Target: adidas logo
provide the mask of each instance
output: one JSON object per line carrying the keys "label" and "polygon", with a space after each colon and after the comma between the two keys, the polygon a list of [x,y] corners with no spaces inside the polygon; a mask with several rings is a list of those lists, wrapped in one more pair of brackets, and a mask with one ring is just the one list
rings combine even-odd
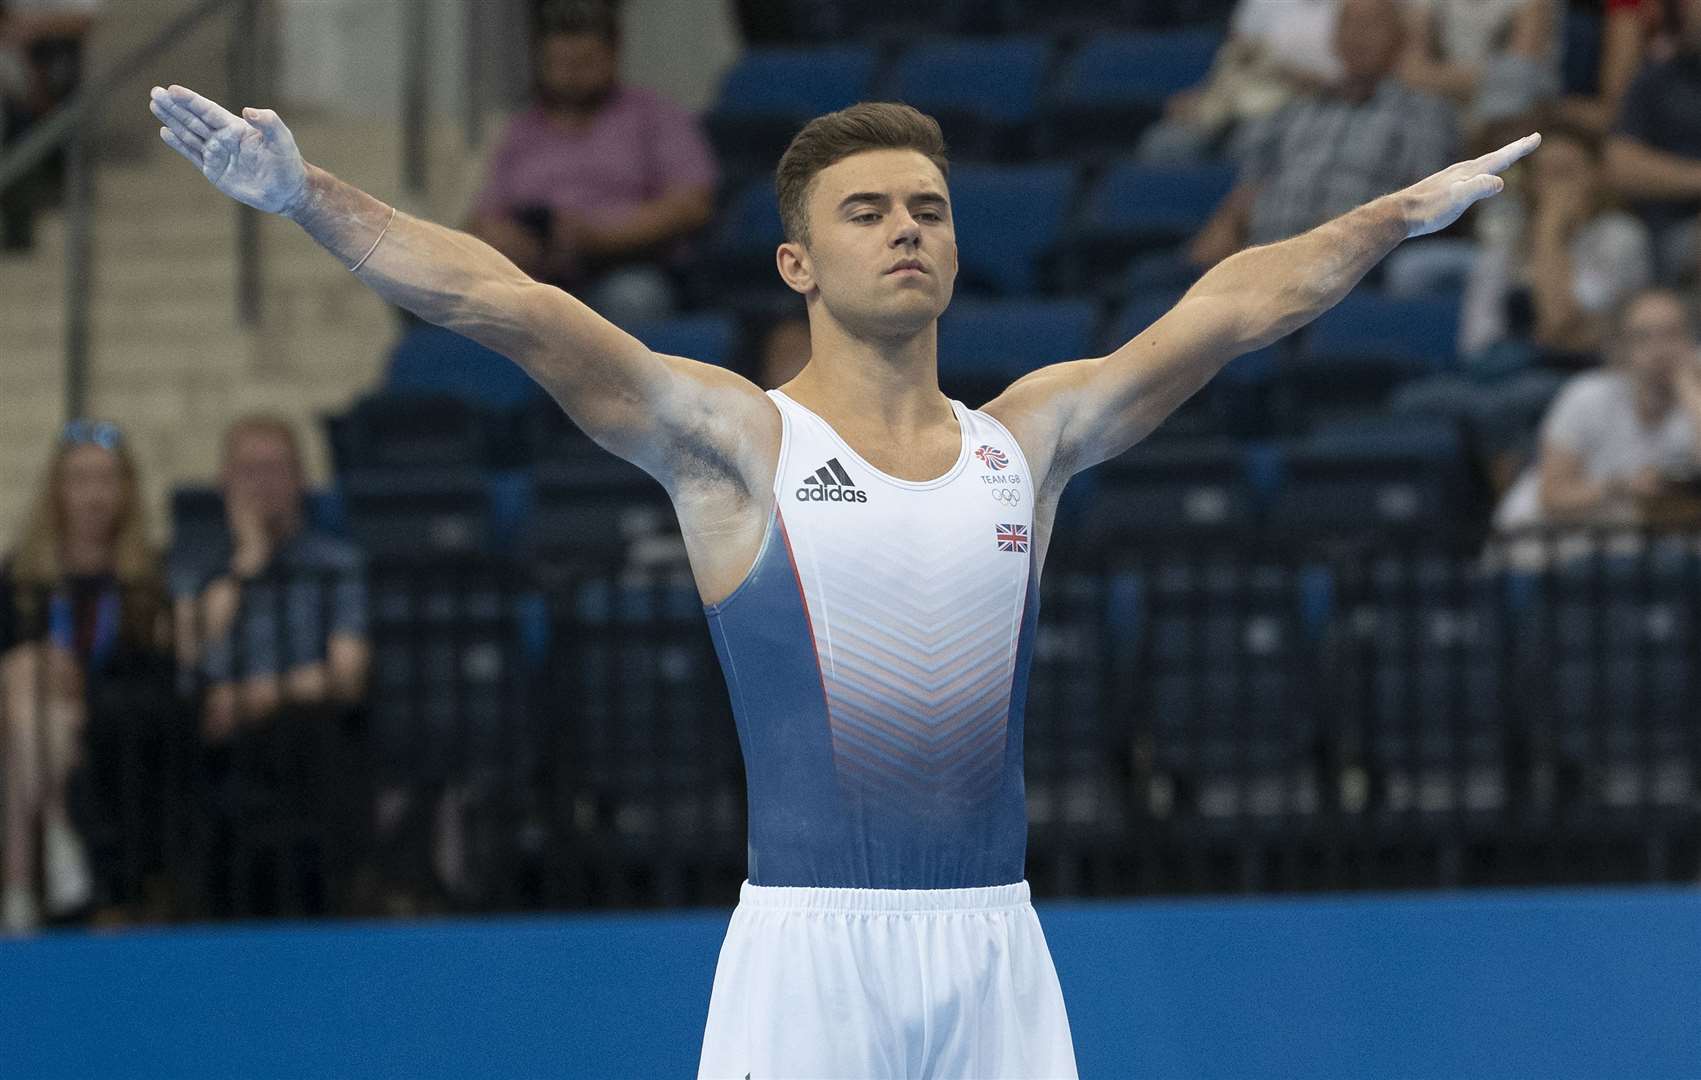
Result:
{"label": "adidas logo", "polygon": [[832,458],[812,475],[805,478],[796,495],[797,501],[861,503],[867,503],[867,493],[856,487],[838,459]]}

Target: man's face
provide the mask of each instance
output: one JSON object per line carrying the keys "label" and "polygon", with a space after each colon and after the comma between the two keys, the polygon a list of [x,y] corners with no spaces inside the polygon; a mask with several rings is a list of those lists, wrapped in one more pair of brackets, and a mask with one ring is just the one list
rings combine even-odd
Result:
{"label": "man's face", "polygon": [[1379,80],[1391,72],[1398,60],[1402,34],[1399,10],[1387,0],[1345,0],[1341,7],[1335,31],[1334,48],[1348,79],[1371,81]]}
{"label": "man's face", "polygon": [[582,109],[594,107],[608,97],[614,88],[618,72],[619,53],[612,43],[595,33],[551,34],[539,43],[537,59],[537,81],[539,94],[545,106]]}
{"label": "man's face", "polygon": [[245,503],[272,528],[280,529],[292,523],[297,516],[304,493],[300,467],[289,442],[274,432],[257,429],[238,433],[232,437],[224,475],[226,500]]}
{"label": "man's face", "polygon": [[841,324],[867,336],[890,338],[912,336],[941,314],[950,301],[958,268],[956,242],[947,187],[939,170],[923,153],[907,150],[876,150],[857,153],[823,170],[813,180],[807,208],[811,240],[803,255],[824,304]]}
{"label": "man's face", "polygon": [[1655,292],[1637,301],[1625,315],[1619,330],[1616,345],[1627,367],[1635,378],[1665,389],[1683,364],[1696,362],[1697,344],[1683,307],[1676,297]]}

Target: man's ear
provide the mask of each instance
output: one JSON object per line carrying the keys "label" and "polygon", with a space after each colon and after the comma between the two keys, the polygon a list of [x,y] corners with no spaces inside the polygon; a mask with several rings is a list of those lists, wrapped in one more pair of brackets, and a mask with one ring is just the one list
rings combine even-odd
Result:
{"label": "man's ear", "polygon": [[788,241],[780,245],[776,252],[776,264],[783,281],[795,292],[806,295],[815,288],[813,263],[806,247],[802,244]]}

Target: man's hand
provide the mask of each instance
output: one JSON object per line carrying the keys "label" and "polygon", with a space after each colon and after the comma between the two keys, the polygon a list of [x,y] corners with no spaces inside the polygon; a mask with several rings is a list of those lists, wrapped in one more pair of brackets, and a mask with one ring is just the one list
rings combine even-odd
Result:
{"label": "man's hand", "polygon": [[197,167],[220,192],[265,212],[288,214],[305,196],[307,181],[306,165],[289,130],[272,110],[246,109],[240,118],[213,101],[185,87],[174,85],[168,89],[153,87],[150,94],[150,109],[163,125],[161,139]]}
{"label": "man's hand", "polygon": [[1498,175],[1541,145],[1540,134],[1532,134],[1476,159],[1455,164],[1399,192],[1394,196],[1399,202],[1407,224],[1407,237],[1412,238],[1438,232],[1458,220],[1471,205],[1503,190],[1504,182]]}

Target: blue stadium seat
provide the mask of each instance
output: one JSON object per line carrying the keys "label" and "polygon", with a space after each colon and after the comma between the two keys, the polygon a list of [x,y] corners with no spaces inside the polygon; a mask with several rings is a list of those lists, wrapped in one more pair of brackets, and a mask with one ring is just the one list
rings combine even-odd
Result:
{"label": "blue stadium seat", "polygon": [[904,52],[897,62],[891,88],[893,96],[939,118],[953,154],[963,158],[1006,158],[1025,155],[1029,149],[1030,125],[1038,109],[1042,79],[1053,49],[1044,38],[1018,36],[988,39],[942,39],[915,45]]}
{"label": "blue stadium seat", "polygon": [[1201,228],[1233,187],[1238,175],[1233,167],[1222,163],[1167,167],[1147,166],[1125,159],[1109,171],[1094,191],[1088,206],[1090,221],[1128,235],[1189,237]]}
{"label": "blue stadium seat", "polygon": [[1256,497],[1248,478],[1243,447],[1228,439],[1194,439],[1139,445],[1094,469],[1095,497],[1083,511],[1079,529],[1089,542],[1100,546],[1208,538],[1231,539],[1251,534],[1257,523]]}
{"label": "blue stadium seat", "polygon": [[1107,592],[1104,574],[1060,567],[1046,571],[1044,616],[1037,630],[1034,662],[1028,678],[1028,723],[1023,738],[1030,827],[1042,836],[1049,830],[1078,837],[1087,829],[1099,836],[1126,829],[1128,794],[1117,772],[1128,757],[1132,731],[1129,722],[1105,723],[1106,718],[1126,715],[1126,705],[1117,701],[1121,672],[1113,646],[1118,638],[1104,616]]}
{"label": "blue stadium seat", "polygon": [[1188,165],[1184,167],[1156,167],[1125,158],[1111,167],[1090,189],[1068,240],[1068,263],[1060,265],[1060,273],[1069,288],[1103,292],[1138,255],[1153,255],[1158,248],[1175,247],[1197,232],[1236,183],[1233,165]]}
{"label": "blue stadium seat", "polygon": [[1341,422],[1321,427],[1304,440],[1286,448],[1282,456],[1282,481],[1268,518],[1271,528],[1283,536],[1351,537],[1384,534],[1444,536],[1459,523],[1466,474],[1463,441],[1456,425],[1424,417],[1393,417]]}
{"label": "blue stadium seat", "polygon": [[939,320],[939,368],[942,385],[954,395],[987,393],[989,397],[1020,376],[1047,364],[1087,357],[1092,347],[1098,315],[1096,306],[1085,300],[1033,301],[964,301],[954,303]]}
{"label": "blue stadium seat", "polygon": [[731,315],[723,312],[705,312],[646,322],[631,328],[631,333],[653,351],[667,355],[679,356],[719,366],[729,366],[735,355],[738,332],[737,320]]}
{"label": "blue stadium seat", "polygon": [[[540,731],[530,729],[529,687],[520,622],[520,583],[508,565],[481,555],[468,558],[445,558],[417,564],[375,559],[368,570],[368,599],[373,660],[367,736],[368,762],[378,782],[409,792],[416,800],[415,809],[429,817],[436,809],[432,794],[438,785],[454,782],[474,801],[488,794],[483,785],[495,785],[504,790],[531,781],[539,757]],[[554,723],[559,713],[552,709],[546,718]],[[429,835],[432,826],[414,824]]]}
{"label": "blue stadium seat", "polygon": [[478,556],[496,548],[492,519],[492,499],[485,471],[470,467],[439,468],[366,468],[349,470],[339,474],[338,483],[348,513],[349,529],[357,543],[374,559],[410,562]]}
{"label": "blue stadium seat", "polygon": [[1093,36],[1065,61],[1057,81],[1056,96],[1061,102],[1089,104],[1141,101],[1160,108],[1171,95],[1202,82],[1224,40],[1219,32],[1208,29],[1183,29],[1174,31],[1109,33]]}
{"label": "blue stadium seat", "polygon": [[1129,147],[1146,125],[1160,116],[1165,101],[1175,93],[1200,82],[1207,74],[1223,38],[1216,30],[1186,29],[1158,32],[1099,33],[1088,36],[1082,46],[1065,59],[1052,86],[1046,106],[1042,144],[1045,153],[1057,156],[1094,156]]}
{"label": "blue stadium seat", "polygon": [[542,462],[533,470],[529,514],[518,546],[537,564],[556,570],[579,568],[606,568],[622,566],[632,545],[643,538],[677,532],[677,521],[664,489],[643,470],[585,441],[574,456],[562,455]]}
{"label": "blue stadium seat", "polygon": [[1454,367],[1460,307],[1458,295],[1433,295],[1393,298],[1361,287],[1315,321],[1305,335],[1301,350],[1311,360],[1382,361],[1404,366],[1416,374]]}
{"label": "blue stadium seat", "polygon": [[1315,631],[1305,622],[1301,575],[1286,567],[1250,564],[1234,556],[1220,560],[1197,554],[1159,564],[1148,573],[1140,591],[1138,632],[1121,627],[1120,638],[1133,646],[1136,725],[1155,770],[1170,781],[1177,812],[1195,820],[1278,820],[1299,811],[1303,790],[1316,783],[1312,756],[1316,735],[1318,682],[1312,670]]}
{"label": "blue stadium seat", "polygon": [[758,48],[747,51],[723,78],[718,98],[705,120],[722,161],[733,168],[771,169],[791,138],[807,120],[824,113],[834,111],[868,98],[878,58],[875,48],[862,45],[835,45],[810,48]]}
{"label": "blue stadium seat", "polygon": [[429,468],[447,466],[481,467],[491,463],[492,422],[490,413],[460,397],[443,394],[382,392],[366,395],[344,414],[327,416],[325,423],[337,473],[366,468]]}
{"label": "blue stadium seat", "polygon": [[671,846],[700,844],[708,833],[742,841],[740,751],[726,694],[701,692],[717,678],[717,660],[696,590],[687,574],[584,578],[551,594],[556,637],[565,644],[546,673],[549,700],[574,703],[562,725],[558,746],[563,784],[603,834]]}
{"label": "blue stadium seat", "polygon": [[1035,292],[1040,280],[1042,263],[1060,239],[1076,178],[1074,170],[1063,165],[1034,165],[1026,166],[967,166],[954,170],[949,183],[960,265],[957,289],[980,287],[1006,296]]}
{"label": "blue stadium seat", "polygon": [[487,408],[500,410],[520,407],[543,392],[513,361],[463,336],[437,326],[419,323],[407,332],[391,351],[384,387],[397,394],[452,395]]}
{"label": "blue stadium seat", "polygon": [[734,117],[781,117],[791,120],[804,120],[842,108],[867,98],[878,58],[874,47],[852,44],[810,48],[767,47],[747,50],[724,77],[711,115]]}
{"label": "blue stadium seat", "polygon": [[696,290],[703,295],[723,298],[749,288],[771,287],[776,281],[775,250],[785,237],[772,178],[763,178],[751,181],[730,195],[720,211],[697,271],[701,279]]}
{"label": "blue stadium seat", "polygon": [[1512,715],[1515,678],[1509,626],[1496,583],[1455,558],[1390,558],[1340,564],[1344,578],[1337,583],[1340,607],[1339,674],[1333,698],[1342,756],[1365,767],[1370,778],[1369,807],[1383,817],[1411,820],[1433,815],[1492,815],[1503,811],[1510,797],[1507,785],[1508,718]]}
{"label": "blue stadium seat", "polygon": [[1701,643],[1701,614],[1695,601],[1701,582],[1701,562],[1685,538],[1676,534],[1640,556],[1587,556],[1559,564],[1545,575],[1523,575],[1514,631],[1521,664],[1533,697],[1527,708],[1541,742],[1567,761],[1586,769],[1695,754],[1698,748],[1694,717],[1701,682],[1694,673],[1694,652]]}
{"label": "blue stadium seat", "polygon": [[1280,361],[1271,393],[1270,412],[1279,430],[1294,435],[1328,419],[1380,410],[1388,407],[1392,395],[1404,384],[1454,367],[1459,300],[1455,295],[1430,295],[1396,299],[1362,288],[1320,318],[1299,337],[1295,352]]}

